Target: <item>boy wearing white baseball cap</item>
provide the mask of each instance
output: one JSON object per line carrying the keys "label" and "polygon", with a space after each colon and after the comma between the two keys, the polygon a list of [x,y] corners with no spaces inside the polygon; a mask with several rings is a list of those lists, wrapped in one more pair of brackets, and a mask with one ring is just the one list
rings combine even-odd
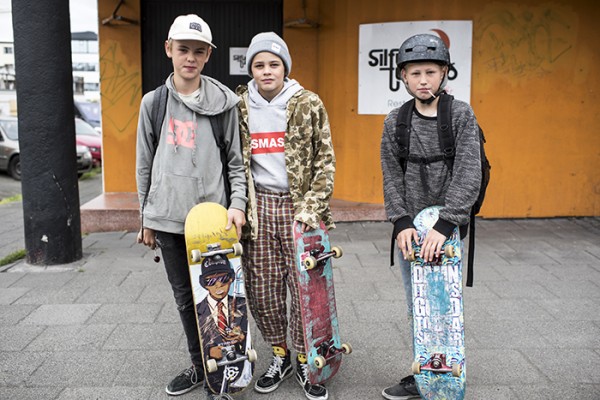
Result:
{"label": "boy wearing white baseball cap", "polygon": [[[137,240],[152,249],[160,248],[186,337],[192,365],[184,370],[167,385],[166,392],[173,396],[187,393],[203,383],[204,375],[192,289],[188,268],[184,230],[184,222],[189,210],[199,202],[217,202],[228,208],[228,229],[235,228],[239,236],[245,223],[246,193],[247,189],[241,150],[237,109],[238,97],[223,84],[212,78],[202,75],[202,70],[210,58],[214,46],[210,26],[196,14],[177,16],[171,27],[164,45],[166,54],[172,60],[173,71],[162,86],[144,95],[140,108],[137,135],[136,164],[136,176],[142,224]],[[153,106],[158,101],[165,113],[162,122]]]}

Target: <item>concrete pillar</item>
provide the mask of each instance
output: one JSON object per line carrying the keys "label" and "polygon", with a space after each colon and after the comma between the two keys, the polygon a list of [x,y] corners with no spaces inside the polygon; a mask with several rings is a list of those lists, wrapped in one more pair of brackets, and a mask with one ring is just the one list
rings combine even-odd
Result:
{"label": "concrete pillar", "polygon": [[14,37],[17,99],[24,221],[24,230],[27,261],[35,265],[52,265],[68,263],[81,259],[82,255],[80,212],[76,159],[71,54],[71,38],[68,0],[12,0],[12,12]]}

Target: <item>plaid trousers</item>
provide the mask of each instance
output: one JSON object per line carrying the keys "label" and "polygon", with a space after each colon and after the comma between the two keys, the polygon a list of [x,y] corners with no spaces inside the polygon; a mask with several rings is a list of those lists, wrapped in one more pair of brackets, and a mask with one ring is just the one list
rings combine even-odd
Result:
{"label": "plaid trousers", "polygon": [[[298,353],[305,353],[305,349],[298,290],[292,229],[294,214],[293,204],[289,193],[277,193],[267,192],[257,189],[258,239],[244,241],[244,253],[242,257],[247,295],[250,309],[264,340],[273,345],[287,342],[287,330],[289,322],[291,345]],[[289,289],[291,300],[289,321],[287,314],[287,293]]]}

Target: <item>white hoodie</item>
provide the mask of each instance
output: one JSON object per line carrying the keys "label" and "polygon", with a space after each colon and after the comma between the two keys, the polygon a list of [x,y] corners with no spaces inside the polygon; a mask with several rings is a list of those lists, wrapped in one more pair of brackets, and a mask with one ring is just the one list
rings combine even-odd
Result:
{"label": "white hoodie", "polygon": [[287,127],[286,109],[288,100],[297,92],[304,88],[295,80],[291,79],[285,80],[283,89],[269,102],[259,94],[256,82],[253,78],[248,85],[248,122],[251,139],[252,156],[251,161],[251,169],[256,187],[262,189],[274,192],[289,192],[288,179],[285,164],[284,144]]}

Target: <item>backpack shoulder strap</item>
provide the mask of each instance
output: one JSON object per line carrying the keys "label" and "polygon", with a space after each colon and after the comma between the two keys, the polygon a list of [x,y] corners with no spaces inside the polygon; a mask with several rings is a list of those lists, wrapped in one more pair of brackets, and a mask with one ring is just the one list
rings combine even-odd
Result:
{"label": "backpack shoulder strap", "polygon": [[467,269],[467,274],[466,287],[473,287],[474,271],[474,263],[475,241],[475,214],[472,209],[470,216],[469,229],[469,245]]}
{"label": "backpack shoulder strap", "polygon": [[411,121],[415,100],[411,99],[401,106],[397,116],[396,125],[396,138],[399,149],[398,157],[404,174],[406,171],[406,166],[409,153],[409,145]]}
{"label": "backpack shoulder strap", "polygon": [[156,88],[154,94],[153,101],[151,118],[152,126],[152,135],[155,152],[158,145],[161,133],[162,126],[165,116],[168,97],[168,91],[165,85],[163,84]]}
{"label": "backpack shoulder strap", "polygon": [[451,109],[453,98],[453,96],[445,93],[442,93],[439,98],[438,107],[438,133],[441,147],[443,152],[444,160],[450,172],[452,172],[453,168],[455,153],[455,142],[452,130],[452,120]]}
{"label": "backpack shoulder strap", "polygon": [[222,153],[227,149],[225,144],[224,137],[223,118],[223,114],[214,115],[208,117],[210,121],[214,137],[217,144]]}
{"label": "backpack shoulder strap", "polygon": [[220,150],[220,157],[222,165],[222,172],[224,183],[227,202],[228,207],[230,203],[230,199],[231,191],[228,173],[228,166],[227,147],[225,141],[225,133],[223,125],[223,113],[215,115],[209,116],[209,118],[215,141]]}

